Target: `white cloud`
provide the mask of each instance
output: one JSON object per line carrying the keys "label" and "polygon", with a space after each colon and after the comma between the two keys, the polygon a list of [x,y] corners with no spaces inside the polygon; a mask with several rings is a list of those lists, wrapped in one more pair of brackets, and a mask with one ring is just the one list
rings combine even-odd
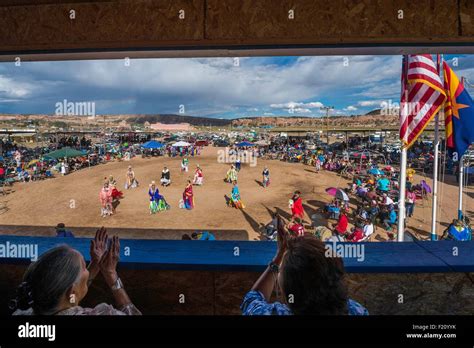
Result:
{"label": "white cloud", "polygon": [[303,113],[311,113],[312,111],[310,109],[306,108],[295,108],[294,111],[294,113],[298,113],[296,114]]}
{"label": "white cloud", "polygon": [[31,90],[33,86],[28,83],[17,81],[11,78],[5,77],[0,74],[0,96],[3,96],[7,98],[23,98],[29,95]]}
{"label": "white cloud", "polygon": [[354,106],[351,105],[347,107],[342,110],[349,111],[354,111],[358,110],[358,108]]}
{"label": "white cloud", "polygon": [[[48,112],[48,107],[53,111],[54,102],[61,99],[98,101],[96,113],[176,113],[182,103],[188,112],[197,115],[220,115],[232,108],[241,110],[266,108],[287,110],[291,108],[300,109],[301,113],[315,112],[320,114],[325,98],[331,98],[331,103],[340,108],[332,98],[346,98],[345,103],[356,103],[357,99],[366,100],[396,98],[399,93],[399,80],[401,65],[401,56],[349,56],[349,66],[344,66],[343,56],[317,56],[313,57],[300,57],[287,64],[268,63],[268,58],[239,58],[239,66],[235,66],[233,58],[167,59],[132,59],[127,68],[121,60],[71,61],[53,62],[24,62],[21,70],[14,70],[8,65],[0,64],[0,99],[23,99],[16,105],[19,111],[26,105],[37,112]],[[133,100],[133,103],[123,104],[121,100]],[[42,102],[43,111],[38,108]]]}
{"label": "white cloud", "polygon": [[308,103],[304,103],[304,105],[302,106],[309,108],[320,108],[324,106],[323,103],[319,102],[310,102]]}
{"label": "white cloud", "polygon": [[316,108],[320,108],[324,105],[320,102],[310,102],[306,103],[300,102],[288,102],[286,103],[274,104],[270,104],[271,109],[272,108],[279,109],[289,109],[304,108],[309,109]]}
{"label": "white cloud", "polygon": [[360,101],[356,104],[362,107],[368,107],[375,106],[380,107],[382,102],[383,101],[377,100],[370,100],[366,101]]}

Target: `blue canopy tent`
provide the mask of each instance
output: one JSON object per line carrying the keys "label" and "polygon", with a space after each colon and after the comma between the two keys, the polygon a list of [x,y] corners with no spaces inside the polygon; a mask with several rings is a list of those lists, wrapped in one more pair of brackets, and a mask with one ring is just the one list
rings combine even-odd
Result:
{"label": "blue canopy tent", "polygon": [[151,140],[141,145],[142,148],[149,149],[157,149],[161,148],[165,146],[164,144],[154,140]]}
{"label": "blue canopy tent", "polygon": [[241,142],[235,145],[238,147],[247,147],[254,146],[256,145],[252,143],[247,141],[242,141],[244,142]]}

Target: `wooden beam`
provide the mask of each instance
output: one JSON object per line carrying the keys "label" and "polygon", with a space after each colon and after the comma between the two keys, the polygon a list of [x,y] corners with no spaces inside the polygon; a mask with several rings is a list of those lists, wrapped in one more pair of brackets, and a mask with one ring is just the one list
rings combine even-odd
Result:
{"label": "wooden beam", "polygon": [[[0,7],[0,17],[2,21],[0,28],[0,51],[63,49],[125,48],[146,47],[171,42],[175,44],[196,42],[203,39],[204,31],[204,0],[136,0],[132,2],[117,1],[99,2],[83,2],[64,4],[47,4],[31,6],[16,6]],[[184,14],[184,19],[180,19],[180,14]]]}
{"label": "wooden beam", "polygon": [[[207,0],[206,38],[214,40],[247,43],[282,43],[286,42],[299,43],[317,43],[390,42],[394,40],[408,42],[435,41],[458,37],[458,21],[457,0],[400,0],[394,1],[378,0],[366,1],[340,0],[325,1],[303,0],[240,0]],[[293,10],[294,18],[290,19],[290,10]]]}
{"label": "wooden beam", "polygon": [[467,37],[474,37],[474,2],[471,0],[460,0],[459,18],[460,24],[460,35]]}
{"label": "wooden beam", "polygon": [[[472,44],[474,28],[471,18],[474,14],[474,5],[468,0],[372,0],[368,1],[340,0],[136,0],[0,0],[0,53],[31,52],[61,52],[77,50],[87,51],[162,49],[207,48],[223,49],[235,47],[260,48],[264,46],[282,46],[289,47],[323,45],[387,45]],[[185,18],[179,19],[179,10],[184,10]],[[75,19],[70,18],[70,10],[75,10]]]}

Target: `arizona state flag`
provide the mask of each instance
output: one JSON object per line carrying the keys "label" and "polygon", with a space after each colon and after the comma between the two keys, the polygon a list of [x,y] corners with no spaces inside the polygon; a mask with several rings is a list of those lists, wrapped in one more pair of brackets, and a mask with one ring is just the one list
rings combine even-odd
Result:
{"label": "arizona state flag", "polygon": [[472,99],[456,75],[446,62],[443,62],[444,70],[444,85],[446,92],[447,98],[445,106],[445,123],[447,146],[453,153],[457,153],[458,159],[463,156],[470,144],[474,143],[474,104]]}

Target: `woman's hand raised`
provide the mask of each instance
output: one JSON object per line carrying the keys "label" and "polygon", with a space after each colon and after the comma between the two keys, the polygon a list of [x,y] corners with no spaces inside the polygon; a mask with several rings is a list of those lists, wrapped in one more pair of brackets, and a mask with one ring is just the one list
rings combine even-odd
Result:
{"label": "woman's hand raised", "polygon": [[91,264],[99,266],[101,260],[107,249],[107,240],[108,242],[107,230],[103,227],[102,227],[96,231],[95,238],[91,241],[90,250]]}
{"label": "woman's hand raised", "polygon": [[114,236],[112,239],[109,247],[102,259],[100,263],[100,269],[103,276],[108,285],[111,286],[114,284],[118,277],[116,270],[120,255],[120,244],[118,236]]}

